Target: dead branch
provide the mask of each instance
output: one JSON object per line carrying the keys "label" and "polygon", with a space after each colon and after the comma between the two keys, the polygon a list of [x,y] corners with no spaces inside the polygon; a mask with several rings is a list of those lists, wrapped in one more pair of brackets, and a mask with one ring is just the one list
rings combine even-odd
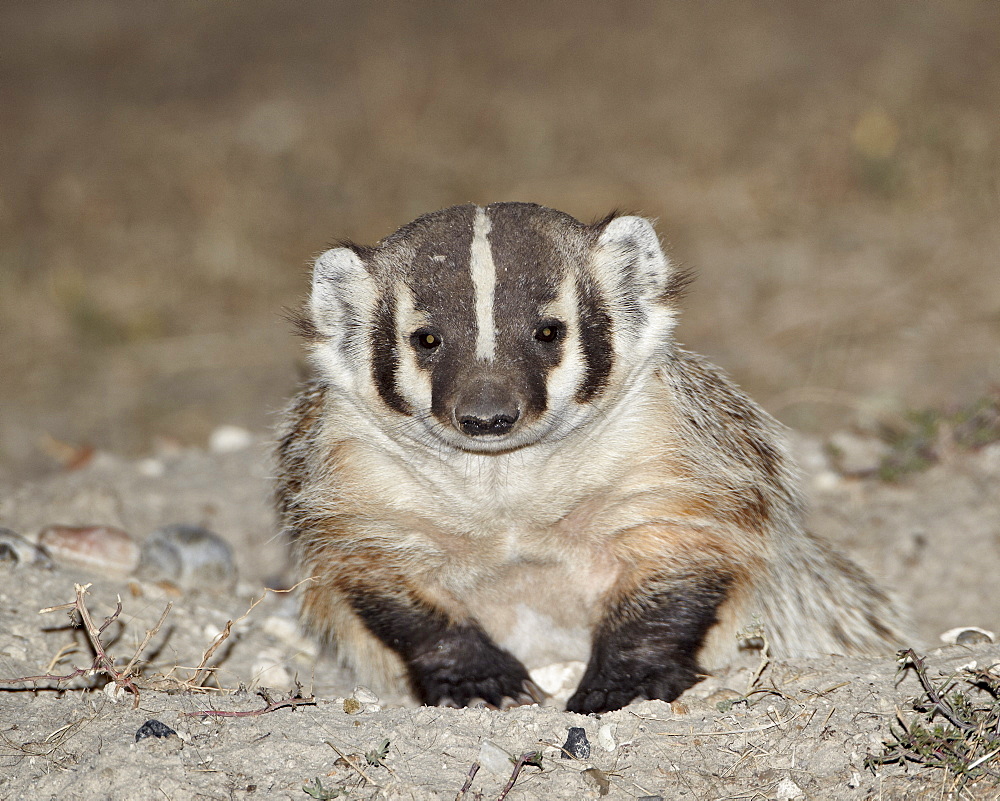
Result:
{"label": "dead branch", "polygon": [[383,785],[373,779],[367,774],[363,768],[353,757],[355,755],[350,755],[343,752],[329,740],[325,740],[326,744],[330,747],[367,782],[381,789]]}
{"label": "dead branch", "polygon": [[215,652],[230,635],[234,625],[246,619],[253,610],[267,597],[268,593],[282,594],[292,592],[309,578],[299,582],[290,588],[281,590],[266,588],[261,596],[252,602],[244,614],[234,620],[229,620],[220,633],[204,652],[201,660],[194,673],[187,679],[179,683],[193,689],[201,688],[202,674],[212,671],[206,667]]}
{"label": "dead branch", "polygon": [[510,778],[498,797],[495,801],[503,801],[514,785],[523,767],[527,764],[537,764],[540,760],[541,752],[535,751],[522,753],[516,761]]}
{"label": "dead branch", "polygon": [[85,601],[85,597],[92,584],[83,585],[75,584],[76,600],[71,603],[50,607],[40,610],[40,614],[54,611],[70,609],[75,611],[86,634],[95,656],[93,661],[89,667],[76,669],[69,674],[59,675],[48,673],[41,675],[0,680],[0,683],[26,683],[49,682],[62,683],[81,676],[105,675],[120,689],[133,693],[133,705],[136,709],[139,704],[139,690],[134,681],[136,675],[135,667],[142,652],[161,627],[172,607],[169,602],[155,626],[147,631],[142,641],[124,670],[119,670],[115,667],[113,658],[108,655],[101,639],[102,634],[122,613],[122,603],[119,596],[115,609],[103,622],[99,627],[95,624]]}
{"label": "dead branch", "polygon": [[480,768],[480,762],[474,762],[470,768],[466,780],[456,797],[455,801],[462,801],[465,797],[472,784],[472,783]]}
{"label": "dead branch", "polygon": [[183,716],[200,717],[251,717],[266,714],[281,708],[311,705],[316,705],[317,701],[314,696],[304,697],[294,695],[285,699],[274,701],[261,691],[257,693],[265,700],[266,705],[260,709],[239,711],[211,710],[204,710],[182,713]]}

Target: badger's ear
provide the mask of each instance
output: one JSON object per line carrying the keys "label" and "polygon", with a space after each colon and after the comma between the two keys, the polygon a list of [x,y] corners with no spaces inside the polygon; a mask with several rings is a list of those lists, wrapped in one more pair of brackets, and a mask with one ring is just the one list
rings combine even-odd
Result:
{"label": "badger's ear", "polygon": [[328,337],[345,332],[360,320],[372,294],[373,280],[357,251],[350,247],[339,247],[327,251],[318,257],[314,265],[309,310],[317,333],[322,337]]}
{"label": "badger's ear", "polygon": [[686,282],[682,272],[674,268],[665,255],[653,225],[646,219],[635,216],[616,217],[605,224],[599,236],[595,256],[596,265],[604,280],[611,279],[611,283],[626,295],[631,295],[647,303],[670,302],[679,294]]}

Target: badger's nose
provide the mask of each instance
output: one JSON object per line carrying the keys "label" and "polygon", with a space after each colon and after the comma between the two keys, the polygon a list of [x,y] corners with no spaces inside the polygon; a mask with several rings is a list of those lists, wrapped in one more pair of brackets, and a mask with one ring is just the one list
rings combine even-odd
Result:
{"label": "badger's nose", "polygon": [[508,433],[513,427],[517,420],[519,413],[515,411],[513,415],[507,414],[498,414],[488,418],[470,415],[465,415],[458,418],[460,428],[462,432],[470,436],[494,435],[498,436]]}
{"label": "badger's nose", "polygon": [[461,432],[469,436],[501,436],[512,430],[520,416],[517,400],[503,385],[495,382],[483,382],[461,394],[455,405],[453,419],[456,426]]}

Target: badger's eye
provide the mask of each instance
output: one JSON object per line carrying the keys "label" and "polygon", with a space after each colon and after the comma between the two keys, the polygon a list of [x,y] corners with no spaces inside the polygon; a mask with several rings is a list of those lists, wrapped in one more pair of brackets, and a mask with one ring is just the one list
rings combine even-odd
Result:
{"label": "badger's eye", "polygon": [[535,340],[545,343],[550,343],[558,340],[561,336],[563,331],[563,327],[561,323],[554,321],[549,321],[538,326],[534,333]]}
{"label": "badger's eye", "polygon": [[415,346],[425,350],[433,350],[440,346],[442,341],[439,335],[428,329],[420,329],[411,334],[411,341]]}

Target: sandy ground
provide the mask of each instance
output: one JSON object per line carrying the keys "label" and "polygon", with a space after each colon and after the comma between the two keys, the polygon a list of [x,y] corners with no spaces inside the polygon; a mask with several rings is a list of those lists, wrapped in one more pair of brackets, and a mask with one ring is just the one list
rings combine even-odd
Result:
{"label": "sandy ground", "polygon": [[[863,766],[866,757],[880,753],[894,717],[919,690],[912,673],[900,680],[893,657],[871,660],[830,657],[767,664],[758,678],[749,667],[710,678],[673,704],[646,701],[608,715],[586,717],[535,706],[506,711],[403,708],[390,699],[372,697],[295,629],[295,599],[263,588],[281,586],[283,549],[273,538],[267,499],[265,443],[256,441],[236,453],[216,454],[186,449],[135,462],[100,453],[87,467],[11,490],[0,504],[0,524],[33,537],[46,523],[119,525],[141,539],[157,526],[179,522],[207,524],[234,545],[240,575],[234,591],[187,591],[111,571],[5,562],[0,568],[0,677],[65,674],[90,664],[91,652],[65,610],[39,615],[39,610],[73,601],[75,584],[92,583],[86,603],[99,625],[121,599],[123,610],[102,639],[121,669],[171,601],[166,621],[142,653],[138,704],[99,677],[33,686],[0,681],[0,798],[74,798],[308,798],[305,787],[355,798],[455,799],[474,765],[482,764],[464,798],[498,799],[514,768],[506,756],[542,750],[541,768],[524,766],[507,799],[568,799],[600,797],[603,781],[608,798],[898,798],[939,797],[945,784],[941,771]],[[1000,612],[995,584],[1000,511],[991,492],[1000,484],[1000,444],[951,454],[943,463],[894,483],[842,475],[817,438],[795,438],[813,499],[812,526],[885,578],[912,610],[921,647],[935,677],[976,660],[981,667],[1000,661],[998,646],[940,647],[939,633],[966,624],[994,628]],[[287,699],[296,688],[317,703],[240,718],[191,715],[206,710],[250,712]],[[229,621],[237,621],[209,662],[213,675],[199,692],[182,686]],[[585,728],[592,752],[584,759],[561,759],[559,750],[573,726]],[[151,718],[175,730],[177,737],[135,739],[137,731]],[[963,797],[991,797],[1000,787],[979,783]],[[746,698],[727,708],[718,702]]]}

